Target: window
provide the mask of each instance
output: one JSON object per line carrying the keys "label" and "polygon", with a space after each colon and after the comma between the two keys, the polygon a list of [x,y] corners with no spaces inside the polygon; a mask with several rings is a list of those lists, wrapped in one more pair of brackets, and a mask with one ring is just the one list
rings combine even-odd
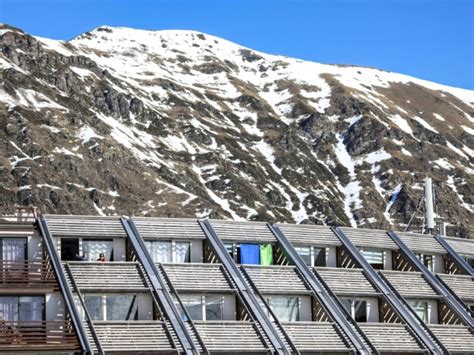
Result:
{"label": "window", "polygon": [[11,321],[40,321],[44,319],[44,296],[0,296],[0,320]]}
{"label": "window", "polygon": [[112,294],[105,295],[84,295],[84,302],[88,312],[92,320],[138,320],[138,308],[137,295],[129,294],[124,295]]}
{"label": "window", "polygon": [[179,263],[186,263],[190,262],[190,243],[188,242],[176,242],[176,262]]}
{"label": "window", "polygon": [[[222,296],[206,295],[187,295],[185,294],[180,297],[183,304],[192,320],[223,320],[223,305],[224,299]],[[183,320],[187,320],[186,315],[182,314]]]}
{"label": "window", "polygon": [[227,253],[228,252],[232,259],[234,259],[234,245],[231,243],[225,243],[224,245],[226,249]]}
{"label": "window", "polygon": [[77,260],[79,256],[79,239],[73,238],[62,238],[61,241],[61,260]]}
{"label": "window", "polygon": [[308,266],[312,266],[311,255],[311,248],[309,247],[295,247],[296,252],[299,254]]}
{"label": "window", "polygon": [[0,240],[2,252],[1,256],[2,260],[7,261],[22,261],[26,259],[26,238],[1,238]]}
{"label": "window", "polygon": [[381,250],[369,249],[367,250],[362,250],[362,254],[363,256],[370,265],[375,269],[383,269],[384,260],[383,255],[383,251]]}
{"label": "window", "polygon": [[314,251],[314,260],[315,258],[314,266],[326,266],[326,249],[324,248],[316,248],[315,246]]}
{"label": "window", "polygon": [[472,315],[474,316],[474,304],[470,304],[469,307],[469,309]]}
{"label": "window", "polygon": [[268,298],[268,303],[271,309],[274,313],[277,318],[281,321],[299,321],[300,317],[299,313],[300,303],[299,297],[274,296]]}
{"label": "window", "polygon": [[83,252],[88,252],[89,257],[89,261],[97,261],[99,258],[99,256],[102,252],[105,256],[106,261],[113,261],[113,240],[91,240],[83,239]]}
{"label": "window", "polygon": [[466,259],[469,265],[473,268],[474,268],[474,258],[468,258]]}
{"label": "window", "polygon": [[417,258],[423,263],[423,265],[427,267],[429,271],[434,272],[434,256],[432,255],[427,255],[419,253],[416,253]]}
{"label": "window", "polygon": [[428,305],[427,301],[409,300],[408,301],[408,302],[410,306],[421,319],[423,322],[427,323],[428,321]]}
{"label": "window", "polygon": [[367,301],[363,300],[353,299],[341,299],[341,303],[343,306],[356,322],[367,322],[368,320],[367,309]]}
{"label": "window", "polygon": [[152,240],[145,241],[145,245],[155,263],[187,263],[191,261],[191,242],[166,241]]}

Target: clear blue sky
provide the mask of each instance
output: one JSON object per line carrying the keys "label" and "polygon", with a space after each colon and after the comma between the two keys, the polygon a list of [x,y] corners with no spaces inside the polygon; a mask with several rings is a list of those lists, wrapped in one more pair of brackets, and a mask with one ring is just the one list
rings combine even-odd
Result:
{"label": "clear blue sky", "polygon": [[68,39],[100,25],[122,26],[146,29],[191,29],[219,36],[258,50],[326,63],[354,64],[374,67],[407,74],[449,85],[474,89],[474,0],[285,0],[193,0],[0,0],[0,22],[11,24],[35,35],[59,39]]}

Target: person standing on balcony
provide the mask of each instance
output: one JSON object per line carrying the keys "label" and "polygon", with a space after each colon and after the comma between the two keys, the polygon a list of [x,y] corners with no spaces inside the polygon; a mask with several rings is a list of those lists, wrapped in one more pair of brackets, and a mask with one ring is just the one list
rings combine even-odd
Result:
{"label": "person standing on balcony", "polygon": [[105,262],[106,260],[105,255],[104,253],[100,253],[99,256],[100,257],[96,260],[98,261]]}

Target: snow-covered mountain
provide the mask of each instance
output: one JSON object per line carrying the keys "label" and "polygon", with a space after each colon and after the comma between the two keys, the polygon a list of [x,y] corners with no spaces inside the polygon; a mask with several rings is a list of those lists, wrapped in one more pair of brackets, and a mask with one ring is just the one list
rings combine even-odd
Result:
{"label": "snow-covered mountain", "polygon": [[[424,176],[431,176],[435,183],[438,203],[436,211],[450,223],[450,235],[466,236],[473,232],[474,188],[474,91],[453,88],[403,75],[375,69],[350,66],[327,65],[261,53],[210,35],[189,31],[147,31],[124,28],[100,27],[66,42],[35,37],[4,24],[0,29],[0,68],[2,72],[0,97],[0,208],[11,213],[14,203],[38,205],[43,212],[62,213],[182,216],[269,220],[348,225],[363,227],[403,227],[417,208]],[[415,218],[414,226],[421,224],[420,218]]]}

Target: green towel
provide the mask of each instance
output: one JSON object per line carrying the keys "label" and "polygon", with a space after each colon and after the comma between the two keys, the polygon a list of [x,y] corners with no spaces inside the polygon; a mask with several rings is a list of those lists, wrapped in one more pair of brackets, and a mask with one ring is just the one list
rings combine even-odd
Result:
{"label": "green towel", "polygon": [[260,245],[260,265],[272,265],[273,263],[273,253],[272,246],[271,244],[268,244],[264,245]]}

